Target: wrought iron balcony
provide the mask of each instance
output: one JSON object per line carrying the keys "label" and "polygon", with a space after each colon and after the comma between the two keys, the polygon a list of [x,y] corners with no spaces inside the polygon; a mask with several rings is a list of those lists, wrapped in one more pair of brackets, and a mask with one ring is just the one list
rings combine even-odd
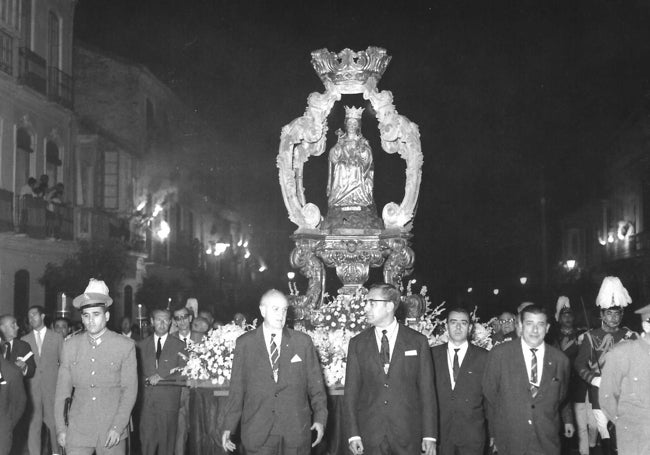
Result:
{"label": "wrought iron balcony", "polygon": [[65,107],[72,109],[73,105],[73,86],[72,77],[68,74],[54,67],[48,67],[48,88],[47,93],[50,100],[58,103]]}
{"label": "wrought iron balcony", "polygon": [[19,50],[19,69],[18,82],[31,88],[45,95],[47,87],[46,63],[45,59],[27,48],[21,47]]}
{"label": "wrought iron balcony", "polygon": [[13,58],[14,54],[13,49],[14,41],[13,37],[4,31],[0,29],[0,71],[4,72],[10,75],[13,75]]}

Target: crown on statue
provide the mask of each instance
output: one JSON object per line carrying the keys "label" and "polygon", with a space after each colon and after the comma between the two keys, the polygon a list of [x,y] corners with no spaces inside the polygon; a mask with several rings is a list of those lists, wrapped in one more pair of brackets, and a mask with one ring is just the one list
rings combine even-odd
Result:
{"label": "crown on statue", "polygon": [[312,52],[312,65],[324,84],[331,82],[338,86],[341,93],[346,94],[363,93],[363,86],[371,76],[378,82],[382,76],[391,59],[384,48],[370,46],[364,51],[355,52],[347,48],[338,53],[332,52],[325,48]]}
{"label": "crown on statue", "polygon": [[360,119],[362,118],[362,114],[365,109],[363,108],[357,108],[353,106],[352,107],[344,106],[345,110],[345,116],[346,118],[355,119]]}

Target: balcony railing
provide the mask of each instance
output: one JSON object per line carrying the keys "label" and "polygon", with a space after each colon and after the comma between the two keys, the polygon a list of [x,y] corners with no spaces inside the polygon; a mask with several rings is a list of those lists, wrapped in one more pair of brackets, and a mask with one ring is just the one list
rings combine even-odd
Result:
{"label": "balcony railing", "polygon": [[94,208],[78,207],[76,210],[77,232],[77,238],[89,240],[101,240],[114,239],[124,241],[132,251],[144,252],[144,242],[135,232],[131,231],[127,222],[123,219],[118,217],[113,214]]}
{"label": "balcony railing", "polygon": [[14,57],[13,48],[13,37],[4,31],[0,29],[0,71],[4,72],[10,75],[13,75],[13,55]]}
{"label": "balcony railing", "polygon": [[45,59],[27,48],[21,47],[19,50],[19,69],[18,82],[31,88],[45,95],[47,93],[46,64]]}
{"label": "balcony railing", "polygon": [[15,232],[24,234],[34,238],[50,238],[64,240],[72,240],[74,236],[73,233],[73,208],[67,205],[53,204],[49,212],[47,208],[48,202],[40,198],[16,196],[14,200],[14,228]]}
{"label": "balcony railing", "polygon": [[56,102],[67,108],[72,109],[73,105],[73,86],[72,77],[68,74],[54,67],[48,67],[48,98],[52,101]]}

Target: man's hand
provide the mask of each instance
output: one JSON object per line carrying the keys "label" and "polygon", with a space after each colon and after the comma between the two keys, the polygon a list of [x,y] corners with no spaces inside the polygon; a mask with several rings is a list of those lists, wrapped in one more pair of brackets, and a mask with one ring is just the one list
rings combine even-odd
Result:
{"label": "man's hand", "polygon": [[323,424],[322,424],[318,422],[314,422],[310,429],[312,430],[316,430],[317,436],[316,435],[316,440],[312,443],[312,447],[314,447],[320,443],[323,437],[324,433],[324,429]]}
{"label": "man's hand", "polygon": [[151,385],[155,386],[162,378],[159,374],[155,373],[157,374],[151,375],[153,376],[148,377],[146,381]]}
{"label": "man's hand", "polygon": [[491,452],[489,453],[494,453],[498,452],[497,446],[496,446],[494,437],[490,437],[489,442],[489,447],[491,448]]}
{"label": "man's hand", "polygon": [[349,448],[353,455],[359,455],[363,454],[364,450],[363,446],[362,441],[361,439],[355,439],[349,442]]}
{"label": "man's hand", "polygon": [[566,423],[564,426],[564,436],[567,438],[571,438],[574,434],[575,431],[574,426],[572,423]]}
{"label": "man's hand", "polygon": [[28,367],[25,361],[21,360],[16,360],[15,364],[21,371],[24,377],[26,375],[28,371]]}
{"label": "man's hand", "polygon": [[422,442],[422,453],[425,455],[435,455],[436,453],[436,442],[431,440],[427,440],[423,439]]}
{"label": "man's hand", "polygon": [[105,447],[110,449],[111,448],[117,445],[120,441],[120,434],[117,430],[113,429],[110,429],[108,433],[107,439],[105,443]]}
{"label": "man's hand", "polygon": [[591,382],[591,385],[599,388],[601,383],[601,377],[594,377]]}
{"label": "man's hand", "polygon": [[66,433],[64,432],[59,432],[57,435],[57,441],[60,446],[65,448],[66,442]]}
{"label": "man's hand", "polygon": [[236,445],[231,441],[230,436],[231,432],[227,430],[225,430],[222,435],[222,445],[223,449],[229,452],[231,452],[235,450],[236,449]]}

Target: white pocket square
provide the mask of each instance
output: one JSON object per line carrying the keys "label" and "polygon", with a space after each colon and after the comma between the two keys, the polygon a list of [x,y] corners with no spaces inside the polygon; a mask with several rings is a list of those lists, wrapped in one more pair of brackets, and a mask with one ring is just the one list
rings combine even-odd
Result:
{"label": "white pocket square", "polygon": [[291,360],[291,363],[301,362],[302,360],[296,353]]}
{"label": "white pocket square", "polygon": [[407,350],[409,351],[405,351],[405,356],[417,356],[417,351],[415,350]]}

